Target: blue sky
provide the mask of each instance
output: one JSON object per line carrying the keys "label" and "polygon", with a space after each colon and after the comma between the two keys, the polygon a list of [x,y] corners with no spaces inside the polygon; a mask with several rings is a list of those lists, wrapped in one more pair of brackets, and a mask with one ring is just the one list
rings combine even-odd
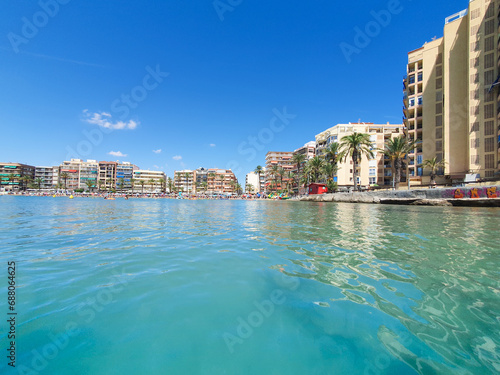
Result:
{"label": "blue sky", "polygon": [[[435,36],[442,37],[444,18],[468,7],[468,1],[445,2],[401,0],[339,3],[328,0],[317,0],[313,2],[224,0],[184,1],[177,0],[147,1],[42,0],[29,2],[7,1],[0,15],[0,121],[1,133],[0,162],[21,162],[34,165],[57,165],[70,157],[89,159],[130,161],[145,169],[161,169],[171,176],[176,169],[204,167],[233,168],[242,184],[246,173],[263,164],[266,151],[291,151],[314,139],[314,135],[337,123],[355,121],[400,123],[402,118],[402,83],[408,51],[420,47]],[[359,29],[370,34],[363,40],[357,37]]]}

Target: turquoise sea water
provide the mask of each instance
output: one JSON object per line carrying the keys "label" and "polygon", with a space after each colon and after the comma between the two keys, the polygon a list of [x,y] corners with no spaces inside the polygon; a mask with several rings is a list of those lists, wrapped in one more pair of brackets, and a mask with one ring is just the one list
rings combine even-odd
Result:
{"label": "turquoise sea water", "polygon": [[500,235],[500,209],[417,207],[294,202],[204,201],[130,199],[121,200],[49,198],[0,196],[0,301],[2,353],[6,353],[7,261],[17,262],[17,369],[8,368],[5,356],[0,356],[0,373],[5,374],[425,374],[487,374],[500,372]]}

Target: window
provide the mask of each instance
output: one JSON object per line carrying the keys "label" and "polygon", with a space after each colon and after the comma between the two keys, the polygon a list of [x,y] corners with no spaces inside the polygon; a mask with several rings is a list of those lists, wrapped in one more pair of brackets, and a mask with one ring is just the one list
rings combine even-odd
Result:
{"label": "window", "polygon": [[494,99],[494,91],[489,92],[489,88],[486,88],[484,91],[484,100],[488,102],[489,101],[493,101]]}
{"label": "window", "polygon": [[440,114],[442,113],[442,109],[443,107],[442,103],[436,103],[436,114]]}
{"label": "window", "polygon": [[494,152],[495,141],[495,137],[485,138],[485,152]]}
{"label": "window", "polygon": [[492,104],[488,104],[484,106],[484,112],[485,110],[484,117],[485,119],[489,119],[494,117],[494,105]]}
{"label": "window", "polygon": [[491,169],[495,168],[494,161],[494,154],[487,154],[489,155],[485,155],[485,168],[487,169]]}
{"label": "window", "polygon": [[474,138],[476,139],[471,139],[471,148],[476,149],[478,149],[480,145],[480,139],[478,138]]}
{"label": "window", "polygon": [[369,171],[369,176],[376,176],[376,169],[374,169],[370,168]]}
{"label": "window", "polygon": [[376,177],[369,177],[369,184],[375,184],[376,182]]}
{"label": "window", "polygon": [[411,98],[409,101],[409,106],[412,107],[415,105],[415,98]]}
{"label": "window", "polygon": [[442,76],[442,66],[440,65],[441,66],[437,66],[436,69],[436,76]]}
{"label": "window", "polygon": [[441,141],[436,141],[436,152],[442,152],[443,150],[443,142]]}
{"label": "window", "polygon": [[484,73],[484,77],[485,85],[490,86],[494,81],[494,72],[493,70],[489,70]]}
{"label": "window", "polygon": [[491,54],[485,56],[484,59],[484,68],[486,69],[493,68],[493,66],[495,63],[495,57],[493,53],[489,53]]}
{"label": "window", "polygon": [[424,73],[420,72],[418,74],[418,82],[421,82],[423,79],[423,74]]}
{"label": "window", "polygon": [[472,21],[473,20],[479,17],[480,17],[481,13],[481,12],[480,8],[472,10],[471,9],[471,13],[470,17]]}
{"label": "window", "polygon": [[475,89],[477,90],[472,90],[470,93],[470,99],[473,100],[478,100],[479,98],[479,90]]}
{"label": "window", "polygon": [[417,155],[417,164],[422,164],[423,160],[423,155]]}
{"label": "window", "polygon": [[438,78],[437,80],[436,78],[436,89],[442,89],[442,78]]}
{"label": "window", "polygon": [[471,114],[474,115],[479,115],[480,111],[479,110],[479,106],[475,106],[471,107]]}
{"label": "window", "polygon": [[475,58],[470,59],[470,68],[478,67],[479,65],[479,57],[475,57]]}
{"label": "window", "polygon": [[490,3],[490,4],[487,9],[485,16],[487,18],[494,17],[495,13],[494,15],[494,3]]}
{"label": "window", "polygon": [[443,99],[443,95],[442,91],[437,91],[436,94],[436,100],[437,102],[441,102]]}
{"label": "window", "polygon": [[479,81],[479,74],[477,73],[470,75],[470,82],[471,84],[478,83]]}
{"label": "window", "polygon": [[485,122],[485,134],[486,136],[490,136],[494,135],[494,122],[492,121],[489,121]]}
{"label": "window", "polygon": [[485,50],[486,52],[491,51],[494,49],[494,36],[490,36],[485,39]]}
{"label": "window", "polygon": [[423,96],[418,96],[418,102],[417,100],[418,105],[422,105],[423,103]]}
{"label": "window", "polygon": [[418,176],[422,176],[423,174],[423,168],[419,167],[418,169],[417,167],[417,174]]}
{"label": "window", "polygon": [[471,43],[471,52],[479,51],[480,49],[480,42],[478,41],[474,41],[476,42]]}
{"label": "window", "polygon": [[479,155],[471,155],[471,164],[477,164],[475,165],[479,164]]}
{"label": "window", "polygon": [[471,36],[476,36],[474,35],[478,34],[479,30],[481,25],[476,25],[471,27]]}
{"label": "window", "polygon": [[485,24],[485,35],[493,34],[494,32],[494,21],[493,19],[488,21]]}
{"label": "window", "polygon": [[441,64],[442,62],[442,53],[439,53],[436,59],[436,64]]}
{"label": "window", "polygon": [[436,139],[440,139],[442,138],[443,130],[442,132],[442,127],[438,127],[437,129],[436,127]]}
{"label": "window", "polygon": [[415,75],[410,75],[409,78],[409,84],[414,84],[415,82]]}
{"label": "window", "polygon": [[479,130],[479,122],[474,122],[471,126],[471,132],[478,132]]}

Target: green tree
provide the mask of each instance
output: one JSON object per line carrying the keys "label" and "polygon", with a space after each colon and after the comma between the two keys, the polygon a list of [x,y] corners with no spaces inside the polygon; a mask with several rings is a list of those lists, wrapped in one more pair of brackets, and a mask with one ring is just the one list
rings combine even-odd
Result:
{"label": "green tree", "polygon": [[89,180],[88,179],[85,183],[89,191],[90,192],[91,192],[93,187],[94,187],[94,181]]}
{"label": "green tree", "polygon": [[438,161],[436,157],[433,158],[424,160],[423,163],[423,167],[431,170],[430,175],[430,186],[436,185],[435,184],[435,180],[439,169],[444,168],[446,164],[445,160]]}
{"label": "green tree", "polygon": [[156,180],[153,178],[152,178],[147,181],[150,186],[151,184],[152,189],[151,187],[151,192],[154,192],[156,185]]}
{"label": "green tree", "polygon": [[124,187],[125,183],[125,179],[123,178],[119,178],[118,181],[117,185],[122,192],[123,192]]}
{"label": "green tree", "polygon": [[333,180],[338,170],[338,162],[340,150],[340,144],[336,142],[333,142],[326,148],[324,153],[325,159],[332,167],[332,172],[331,176]]}
{"label": "green tree", "polygon": [[34,180],[34,181],[39,191],[41,188],[41,184],[45,183],[43,182],[45,181],[41,178],[39,177]]}
{"label": "green tree", "polygon": [[364,155],[370,158],[374,158],[374,154],[372,150],[372,143],[370,140],[370,136],[369,134],[353,132],[352,134],[342,137],[340,145],[340,151],[339,160],[346,160],[350,157],[352,161],[353,167],[353,178],[354,190],[358,190],[357,175],[358,177],[358,164],[361,160]]}
{"label": "green tree", "polygon": [[141,194],[144,194],[144,186],[146,182],[145,180],[139,180],[139,184],[141,185]]}
{"label": "green tree", "polygon": [[318,156],[314,156],[316,157],[311,158],[307,163],[308,172],[312,178],[313,182],[318,182],[321,172],[325,163],[324,159]]}
{"label": "green tree", "polygon": [[256,173],[258,176],[258,184],[257,188],[259,192],[261,191],[261,187],[260,183],[261,179],[261,175],[263,172],[263,167],[259,165],[255,168],[254,173]]}
{"label": "green tree", "polygon": [[297,173],[300,179],[300,173],[302,164],[306,161],[307,158],[305,154],[294,154],[292,157],[292,161],[296,164],[297,168]]}
{"label": "green tree", "polygon": [[403,135],[402,136],[396,137],[392,139],[388,139],[385,144],[385,148],[378,151],[380,151],[391,160],[391,164],[393,169],[395,173],[394,180],[395,188],[399,189],[400,182],[401,178],[401,172],[403,165],[403,161],[410,152],[413,151],[417,143],[419,143]]}
{"label": "green tree", "polygon": [[174,184],[173,181],[171,177],[168,177],[167,182],[169,193],[172,193],[174,189],[173,188]]}
{"label": "green tree", "polygon": [[[274,185],[277,190],[278,184],[279,169],[278,165],[274,165],[271,167],[270,174],[274,180]],[[272,187],[272,185],[270,186]],[[272,190],[272,188],[270,189]]]}
{"label": "green tree", "polygon": [[69,178],[69,174],[67,172],[63,172],[60,174],[60,178],[62,178],[64,182],[64,188],[66,191],[67,187],[67,179]]}

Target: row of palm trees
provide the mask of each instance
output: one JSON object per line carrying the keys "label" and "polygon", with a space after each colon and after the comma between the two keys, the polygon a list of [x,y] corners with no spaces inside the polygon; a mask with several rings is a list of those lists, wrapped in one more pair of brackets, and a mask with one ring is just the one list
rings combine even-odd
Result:
{"label": "row of palm trees", "polygon": [[[335,179],[338,169],[338,163],[350,159],[352,163],[352,177],[354,190],[359,190],[358,181],[358,172],[362,158],[365,157],[373,159],[377,150],[391,161],[391,165],[394,172],[394,185],[398,190],[401,179],[401,172],[408,156],[415,148],[420,143],[403,135],[387,140],[384,149],[374,149],[369,134],[355,132],[341,138],[340,143],[336,142],[330,143],[321,154],[309,159],[303,154],[294,154],[292,160],[296,168],[297,174],[276,165],[272,167],[268,173],[273,179],[270,184],[270,189],[280,191],[290,191],[289,187],[290,183],[297,187],[301,185],[306,186],[310,183],[324,182],[330,191],[334,191],[338,188]],[[431,185],[435,184],[435,180],[438,170],[444,167],[446,163],[444,159],[440,161],[435,158],[423,160],[423,167],[430,170]],[[259,164],[254,171],[259,176],[259,182],[264,169]]]}

